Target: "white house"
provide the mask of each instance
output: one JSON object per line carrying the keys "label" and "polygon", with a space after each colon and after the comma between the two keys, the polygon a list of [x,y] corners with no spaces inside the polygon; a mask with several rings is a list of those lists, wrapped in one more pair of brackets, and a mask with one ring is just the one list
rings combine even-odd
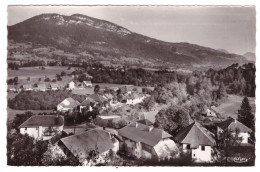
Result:
{"label": "white house", "polygon": [[252,131],[252,130],[240,122],[232,118],[230,118],[218,124],[217,129],[217,136],[219,140],[223,138],[220,138],[224,136],[221,134],[225,131],[231,132],[231,134],[235,136],[236,132],[238,132],[238,138],[242,139],[239,141],[242,143],[248,143],[248,138],[250,138],[250,134]]}
{"label": "white house", "polygon": [[178,143],[179,143],[182,148],[182,151],[185,153],[191,154],[191,156],[192,160],[196,161],[211,162],[212,160],[211,152],[216,143],[214,137],[213,139],[212,133],[209,132],[197,122],[194,122],[188,126],[178,133],[174,140]]}
{"label": "white house", "polygon": [[[119,149],[119,141],[116,139],[115,134],[110,132],[110,131],[99,129],[93,129],[76,135],[74,135],[67,137],[61,139],[58,144],[59,146],[63,151],[67,157],[72,156],[76,157],[82,165],[95,165],[96,163],[100,163],[105,162],[106,158],[110,151],[113,151],[115,154]],[[97,162],[92,162],[94,161],[87,159],[89,158],[89,154],[91,151],[95,151],[98,155],[97,156]]]}
{"label": "white house", "polygon": [[216,110],[215,112],[212,108],[208,108],[206,111],[207,118],[208,117],[217,117],[217,115]]}
{"label": "white house", "polygon": [[144,100],[145,96],[141,96],[136,93],[134,93],[132,94],[127,96],[126,100],[126,104],[130,105],[134,105],[140,103]]}
{"label": "white house", "polygon": [[50,84],[50,89],[53,90],[58,90],[59,89],[59,85],[54,83]]}
{"label": "white house", "polygon": [[92,87],[92,85],[91,81],[83,81],[82,84],[83,89],[84,88],[88,87]]}
{"label": "white house", "polygon": [[22,89],[26,91],[34,90],[32,88],[32,85],[28,84],[24,84],[26,85],[22,85]]}
{"label": "white house", "polygon": [[74,81],[70,81],[68,84],[68,89],[72,89],[76,88],[76,83]]}
{"label": "white house", "polygon": [[46,84],[38,84],[36,88],[34,88],[38,91],[46,91],[47,89],[47,88]]}
{"label": "white house", "polygon": [[57,111],[61,111],[65,112],[71,110],[72,110],[78,106],[80,105],[80,103],[72,98],[70,97],[65,99],[61,102],[61,103],[57,105]]}
{"label": "white house", "polygon": [[20,132],[22,134],[27,134],[32,137],[36,139],[47,140],[51,138],[55,135],[59,133],[63,130],[64,122],[64,118],[63,116],[47,115],[34,115],[32,116],[19,126]]}
{"label": "white house", "polygon": [[170,158],[174,158],[179,156],[179,150],[176,145],[174,141],[170,139],[172,136],[166,132],[160,129],[154,128],[152,126],[148,126],[137,122],[134,122],[118,130],[119,137],[122,141],[120,144],[120,148],[122,152],[124,150],[123,149],[127,148],[127,154],[135,156],[137,158],[148,159],[155,158],[159,160],[162,160]]}

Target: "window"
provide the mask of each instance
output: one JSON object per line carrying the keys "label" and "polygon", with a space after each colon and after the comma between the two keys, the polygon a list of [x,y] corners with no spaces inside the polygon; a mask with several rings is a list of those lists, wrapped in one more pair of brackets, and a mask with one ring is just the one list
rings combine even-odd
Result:
{"label": "window", "polygon": [[205,146],[201,146],[201,150],[204,151],[205,151]]}
{"label": "window", "polygon": [[190,149],[190,144],[187,144],[186,148],[189,149]]}
{"label": "window", "polygon": [[25,131],[27,131],[27,127],[25,127]]}

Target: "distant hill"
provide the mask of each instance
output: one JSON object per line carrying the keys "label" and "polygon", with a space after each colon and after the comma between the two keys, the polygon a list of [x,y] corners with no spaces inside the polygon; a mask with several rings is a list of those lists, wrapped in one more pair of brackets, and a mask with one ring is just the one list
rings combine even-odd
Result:
{"label": "distant hill", "polygon": [[155,63],[161,63],[168,62],[176,64],[230,64],[247,60],[243,56],[224,52],[210,48],[188,43],[171,43],[158,40],[132,32],[127,29],[110,22],[94,18],[79,14],[75,14],[70,16],[66,16],[57,14],[43,14],[34,17],[12,26],[8,26],[8,39],[17,42],[31,42],[34,44],[40,44],[48,46],[52,46],[63,50],[75,53],[86,52],[93,54],[99,53],[105,58],[133,58],[143,60],[149,60]]}
{"label": "distant hill", "polygon": [[249,52],[248,52],[243,55],[246,59],[250,61],[254,61],[255,63],[256,59],[255,53]]}
{"label": "distant hill", "polygon": [[223,49],[218,49],[216,50],[220,51],[224,53],[228,53],[227,54],[229,53],[227,50]]}

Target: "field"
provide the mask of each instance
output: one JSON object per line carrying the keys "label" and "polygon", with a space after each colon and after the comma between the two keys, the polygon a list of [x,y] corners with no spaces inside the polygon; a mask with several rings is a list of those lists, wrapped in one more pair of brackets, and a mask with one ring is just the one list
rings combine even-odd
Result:
{"label": "field", "polygon": [[[244,97],[242,96],[232,95],[228,95],[228,99],[225,101],[219,106],[216,108],[220,111],[224,118],[230,116],[234,118],[237,118],[237,113],[240,108],[241,104],[242,101]],[[255,98],[253,97],[248,97],[249,101],[252,108],[252,113],[255,114]]]}
{"label": "field", "polygon": [[43,113],[44,112],[49,113],[54,111],[52,110],[15,110],[8,107],[7,108],[7,119],[9,120],[13,120],[16,114],[21,114],[27,112],[25,111],[30,111],[35,114]]}
{"label": "field", "polygon": [[56,76],[54,75],[59,74],[63,71],[64,71],[68,74],[75,70],[72,68],[69,70],[67,70],[67,67],[56,66],[54,67],[45,67],[45,70],[38,69],[40,68],[38,67],[27,67],[21,68],[17,71],[18,70],[9,70],[8,68],[8,78],[12,78],[17,76],[20,79],[25,79],[29,77],[32,78],[36,78],[48,76]]}

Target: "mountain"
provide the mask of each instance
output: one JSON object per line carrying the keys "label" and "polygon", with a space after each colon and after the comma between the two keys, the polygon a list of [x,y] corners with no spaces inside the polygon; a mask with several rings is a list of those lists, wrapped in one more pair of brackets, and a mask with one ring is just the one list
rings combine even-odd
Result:
{"label": "mountain", "polygon": [[227,50],[223,49],[218,49],[216,50],[220,51],[224,53],[228,53],[227,54],[229,53]]}
{"label": "mountain", "polygon": [[66,51],[75,53],[86,52],[92,54],[98,54],[104,58],[115,58],[119,59],[126,58],[138,59],[141,61],[146,60],[151,61],[154,63],[163,63],[167,62],[177,64],[229,64],[246,60],[243,56],[224,52],[210,48],[188,43],[174,43],[166,42],[151,38],[134,32],[110,22],[94,18],[79,14],[75,14],[70,16],[66,16],[57,14],[41,14],[19,23],[12,26],[8,26],[8,39],[17,42],[31,42],[34,44],[40,44],[46,46],[52,46]]}
{"label": "mountain", "polygon": [[249,52],[246,53],[242,55],[246,58],[246,59],[250,61],[254,61],[255,63],[256,59],[255,53]]}

